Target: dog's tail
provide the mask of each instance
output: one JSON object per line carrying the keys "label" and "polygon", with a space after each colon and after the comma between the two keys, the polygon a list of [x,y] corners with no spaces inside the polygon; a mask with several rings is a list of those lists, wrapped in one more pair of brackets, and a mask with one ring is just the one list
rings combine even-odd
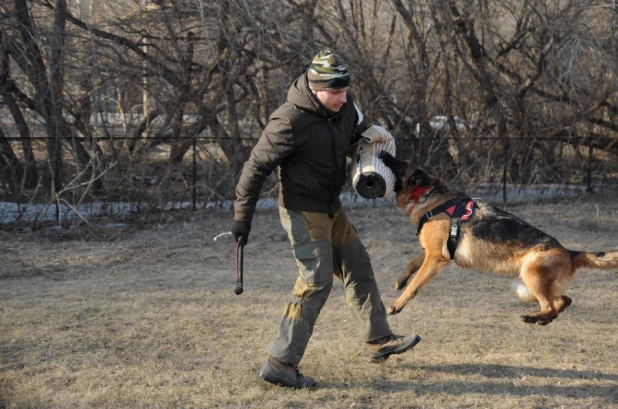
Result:
{"label": "dog's tail", "polygon": [[599,252],[595,253],[587,252],[569,251],[570,253],[574,269],[584,268],[607,269],[618,268],[618,249],[606,252]]}

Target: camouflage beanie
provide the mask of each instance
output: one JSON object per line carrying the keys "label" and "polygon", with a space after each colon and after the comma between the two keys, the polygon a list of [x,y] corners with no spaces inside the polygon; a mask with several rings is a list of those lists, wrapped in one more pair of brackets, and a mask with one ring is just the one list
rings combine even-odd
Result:
{"label": "camouflage beanie", "polygon": [[310,89],[318,91],[327,90],[332,90],[345,88],[350,86],[351,82],[351,77],[341,58],[336,54],[329,50],[321,50],[314,58],[310,66],[307,71],[307,76]]}

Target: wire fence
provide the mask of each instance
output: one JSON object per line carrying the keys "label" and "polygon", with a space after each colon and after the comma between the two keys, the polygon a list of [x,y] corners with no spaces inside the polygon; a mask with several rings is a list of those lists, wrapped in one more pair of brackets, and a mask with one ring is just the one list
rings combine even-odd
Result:
{"label": "wire fence", "polygon": [[[234,189],[240,168],[257,139],[253,138],[231,139],[199,135],[189,138],[166,136],[154,138],[118,136],[85,138],[81,137],[62,138],[61,153],[54,162],[48,162],[43,142],[51,140],[46,137],[33,137],[27,139],[35,144],[38,170],[62,182],[54,185],[53,181],[42,176],[36,188],[23,189],[17,194],[10,194],[5,182],[0,187],[13,205],[13,216],[9,217],[0,210],[0,223],[5,224],[18,220],[31,223],[43,221],[50,210],[54,211],[54,223],[59,224],[81,219],[78,209],[86,203],[99,214],[137,213],[152,210],[186,209],[193,211],[205,208],[220,207],[234,199]],[[512,200],[509,195],[515,185],[521,189],[533,187],[540,188],[558,185],[575,185],[585,192],[593,192],[595,188],[618,189],[618,162],[614,153],[594,147],[591,140],[583,138],[537,138],[532,140],[523,138],[470,137],[454,138],[442,135],[434,138],[397,138],[398,157],[413,159],[420,164],[429,163],[436,174],[446,180],[471,189],[490,192],[491,196],[505,204]],[[91,156],[90,170],[77,164],[74,155],[76,142],[88,146],[99,146],[100,152]],[[266,181],[262,196],[271,198],[277,195],[277,177],[274,173]],[[171,164],[169,160],[170,148],[174,144],[184,144],[186,151],[178,163]],[[128,141],[149,144],[145,151],[138,155],[122,151]],[[230,157],[222,145],[235,146],[234,157]],[[6,138],[16,148],[25,138]],[[29,212],[34,204],[43,205],[45,210]],[[349,182],[343,191],[348,194],[355,194]],[[0,173],[3,178],[8,174],[5,167]],[[69,212],[78,216],[68,217]]]}

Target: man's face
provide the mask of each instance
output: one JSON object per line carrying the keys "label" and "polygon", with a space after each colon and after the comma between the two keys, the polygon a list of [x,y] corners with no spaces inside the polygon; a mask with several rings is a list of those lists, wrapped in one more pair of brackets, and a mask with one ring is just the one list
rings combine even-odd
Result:
{"label": "man's face", "polygon": [[312,91],[313,93],[326,109],[333,112],[338,112],[341,108],[347,101],[346,94],[350,87],[346,87],[346,88],[334,90]]}

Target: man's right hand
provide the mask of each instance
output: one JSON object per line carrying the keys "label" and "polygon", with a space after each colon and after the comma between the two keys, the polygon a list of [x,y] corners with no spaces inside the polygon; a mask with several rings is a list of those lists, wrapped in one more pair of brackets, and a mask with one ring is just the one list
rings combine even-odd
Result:
{"label": "man's right hand", "polygon": [[234,221],[230,230],[236,242],[242,237],[241,245],[245,245],[248,243],[248,239],[251,228],[251,223],[247,222],[234,220]]}

